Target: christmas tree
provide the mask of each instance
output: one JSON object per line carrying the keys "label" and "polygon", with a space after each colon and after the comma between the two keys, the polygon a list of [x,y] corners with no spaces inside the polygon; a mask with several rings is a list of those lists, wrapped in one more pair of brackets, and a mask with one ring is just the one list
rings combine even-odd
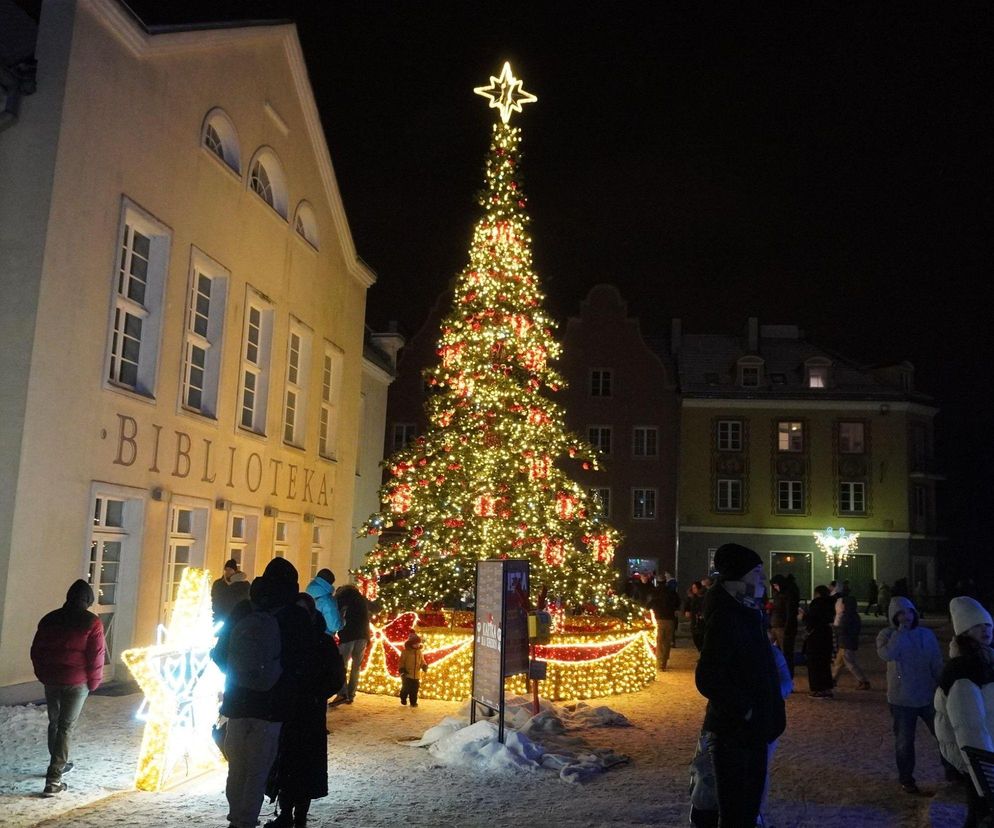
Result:
{"label": "christmas tree", "polygon": [[486,162],[486,188],[481,198],[483,214],[475,226],[469,262],[457,279],[452,309],[443,320],[438,348],[439,363],[424,374],[432,393],[426,404],[429,430],[387,461],[389,476],[381,490],[382,510],[368,519],[362,531],[383,537],[355,575],[360,588],[390,613],[445,602],[474,591],[475,561],[500,557],[530,559],[532,589],[546,587],[550,601],[566,610],[584,606],[600,613],[625,612],[625,602],[611,592],[617,573],[610,564],[619,536],[600,516],[600,503],[568,474],[570,467],[597,468],[594,449],[565,429],[562,409],[551,398],[565,383],[551,364],[560,353],[532,265],[531,243],[519,165],[520,130],[509,125],[511,113],[536,98],[523,90],[506,62],[500,77],[474,91],[489,98],[491,107],[500,110]]}

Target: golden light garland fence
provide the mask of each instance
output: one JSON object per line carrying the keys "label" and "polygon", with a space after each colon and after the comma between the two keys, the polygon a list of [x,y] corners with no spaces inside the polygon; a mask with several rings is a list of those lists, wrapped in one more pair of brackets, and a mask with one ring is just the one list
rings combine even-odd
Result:
{"label": "golden light garland fence", "polygon": [[[539,686],[540,696],[552,700],[588,699],[638,691],[655,679],[657,671],[655,651],[656,629],[654,621],[646,619],[629,623],[599,616],[570,618],[567,629],[553,636],[550,643],[536,647],[536,658],[547,662],[547,677]],[[409,631],[417,626],[429,670],[421,679],[420,695],[425,698],[460,701],[470,697],[473,661],[473,640],[470,613],[444,612],[447,626],[427,626],[419,624],[418,614],[409,612],[392,619],[378,619],[384,626],[373,625],[374,635],[361,670],[359,690],[373,694],[394,695],[399,693],[401,680],[396,666]],[[506,685],[508,692],[524,695],[530,692],[525,675],[509,678]],[[443,613],[430,613],[425,620],[435,620]]]}

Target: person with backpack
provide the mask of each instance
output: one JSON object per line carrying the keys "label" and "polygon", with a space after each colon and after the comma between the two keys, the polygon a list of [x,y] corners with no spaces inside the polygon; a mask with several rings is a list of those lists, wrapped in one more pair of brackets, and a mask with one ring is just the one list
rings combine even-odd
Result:
{"label": "person with backpack", "polygon": [[305,591],[313,598],[316,608],[324,618],[326,632],[330,637],[338,633],[342,626],[341,618],[334,592],[335,575],[330,569],[322,568],[307,586]]}
{"label": "person with backpack", "polygon": [[256,828],[268,777],[277,753],[282,726],[292,715],[297,702],[301,679],[305,672],[313,636],[307,612],[294,603],[299,591],[296,568],[283,558],[274,558],[250,586],[250,598],[234,607],[211,655],[225,676],[225,686],[220,713],[228,719],[223,750],[228,760],[227,796],[229,828]]}
{"label": "person with backpack", "polygon": [[283,725],[277,759],[267,787],[267,796],[278,801],[278,815],[266,824],[266,828],[286,828],[305,825],[312,800],[328,796],[328,774],[326,700],[344,681],[344,669],[341,657],[332,638],[326,634],[324,618],[317,609],[313,597],[307,592],[298,595],[296,604],[306,610],[311,626],[311,634],[304,669],[298,684],[298,693],[290,717]]}

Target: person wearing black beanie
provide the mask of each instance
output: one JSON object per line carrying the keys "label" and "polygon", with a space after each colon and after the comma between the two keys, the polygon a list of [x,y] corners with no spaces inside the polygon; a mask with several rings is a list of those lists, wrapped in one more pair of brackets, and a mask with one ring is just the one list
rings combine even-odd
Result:
{"label": "person wearing black beanie", "polygon": [[767,774],[767,746],[781,735],[786,725],[785,709],[775,657],[764,627],[762,609],[764,590],[763,561],[755,551],[739,544],[729,543],[718,548],[714,562],[720,576],[719,583],[709,591],[705,607],[705,635],[695,677],[698,690],[708,701],[703,728],[714,768],[720,826],[754,826],[758,820]]}

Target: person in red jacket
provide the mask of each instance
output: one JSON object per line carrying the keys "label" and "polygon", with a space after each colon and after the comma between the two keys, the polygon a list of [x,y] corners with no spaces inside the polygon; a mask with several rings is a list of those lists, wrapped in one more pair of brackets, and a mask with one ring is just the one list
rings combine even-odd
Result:
{"label": "person in red jacket", "polygon": [[46,775],[44,795],[51,796],[65,791],[67,787],[62,778],[74,765],[68,761],[69,739],[89,692],[97,689],[101,682],[105,656],[105,641],[102,623],[99,618],[88,610],[95,598],[92,589],[86,581],[79,579],[68,590],[65,604],[59,609],[46,614],[40,621],[31,646],[31,657],[36,677],[44,686],[49,721],[48,736],[50,762]]}

